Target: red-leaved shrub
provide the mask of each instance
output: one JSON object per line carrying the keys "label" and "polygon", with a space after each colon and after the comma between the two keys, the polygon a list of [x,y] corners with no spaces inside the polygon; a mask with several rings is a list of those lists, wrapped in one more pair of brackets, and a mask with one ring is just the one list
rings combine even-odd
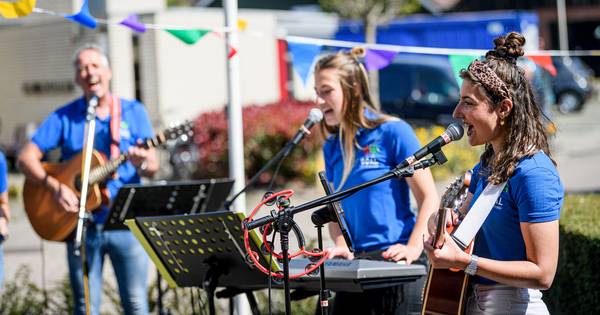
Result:
{"label": "red-leaved shrub", "polygon": [[[276,103],[259,106],[247,106],[243,108],[244,157],[245,171],[248,179],[255,175],[293,136],[306,119],[311,108],[315,107],[314,103],[310,102],[289,101],[284,103]],[[229,176],[228,167],[228,139],[226,115],[224,111],[203,113],[195,122],[195,133],[194,140],[199,150],[198,169],[195,178],[204,178],[225,177]],[[311,134],[305,137],[300,144],[296,146],[284,161],[275,182],[281,185],[289,180],[310,183],[314,182],[317,167],[317,157],[320,153],[322,141],[318,126],[314,126]],[[267,184],[271,179],[275,165],[258,179],[258,184]]]}

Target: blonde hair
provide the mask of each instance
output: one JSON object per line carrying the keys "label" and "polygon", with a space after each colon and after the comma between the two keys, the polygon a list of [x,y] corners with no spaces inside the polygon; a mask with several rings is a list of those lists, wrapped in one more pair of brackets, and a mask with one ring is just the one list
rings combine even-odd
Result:
{"label": "blonde hair", "polygon": [[[337,53],[324,56],[317,61],[314,72],[316,74],[320,71],[326,69],[335,69],[341,84],[343,97],[342,116],[342,120],[339,126],[327,126],[324,119],[321,123],[321,127],[324,136],[331,134],[338,134],[343,156],[344,165],[342,179],[339,185],[336,189],[340,189],[344,184],[348,177],[354,165],[355,155],[355,146],[359,147],[355,137],[357,131],[361,128],[366,128],[370,129],[378,127],[382,123],[394,118],[390,116],[382,114],[375,106],[369,91],[369,85],[367,72],[363,65],[360,63],[358,58],[365,56],[365,49],[361,47],[355,47],[350,51],[341,51]],[[377,118],[373,119],[368,119],[365,115],[365,108],[376,114]]]}

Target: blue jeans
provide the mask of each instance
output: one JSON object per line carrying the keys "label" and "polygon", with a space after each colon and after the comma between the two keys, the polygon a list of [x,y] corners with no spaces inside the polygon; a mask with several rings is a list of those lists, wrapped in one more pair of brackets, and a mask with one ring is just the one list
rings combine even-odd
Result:
{"label": "blue jeans", "polygon": [[[125,230],[103,231],[101,226],[92,225],[87,228],[86,251],[88,266],[91,307],[91,314],[98,315],[100,311],[103,279],[102,272],[105,254],[109,255],[114,270],[119,289],[121,304],[126,315],[148,314],[147,286],[148,264],[148,256],[130,231]],[[75,306],[74,315],[85,315],[85,302],[83,282],[83,272],[81,262],[81,257],[73,255],[74,242],[70,240],[67,244],[67,254],[71,287],[73,291]]]}

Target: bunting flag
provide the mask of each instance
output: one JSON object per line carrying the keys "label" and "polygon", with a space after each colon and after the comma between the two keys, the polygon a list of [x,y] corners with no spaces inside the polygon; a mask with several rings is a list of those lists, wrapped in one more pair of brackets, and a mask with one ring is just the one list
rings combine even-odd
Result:
{"label": "bunting flag", "polygon": [[233,47],[231,47],[229,52],[228,55],[228,59],[230,59],[237,54],[237,50]]}
{"label": "bunting flag", "polygon": [[36,2],[35,0],[21,0],[14,2],[0,1],[0,16],[9,19],[14,19],[19,17],[23,17],[29,15],[33,10],[35,8]]}
{"label": "bunting flag", "polygon": [[197,42],[207,34],[211,32],[210,30],[200,29],[166,29],[167,33],[168,32],[185,43],[189,45],[193,45]]}
{"label": "bunting flag", "polygon": [[237,22],[239,32],[240,31],[244,31],[246,29],[247,25],[247,21],[243,19],[239,18],[238,19],[238,24]]}
{"label": "bunting flag", "polygon": [[372,49],[367,49],[365,56],[365,63],[366,69],[370,71],[377,70],[387,67],[393,60],[397,53],[398,52],[386,50]]}
{"label": "bunting flag", "polygon": [[315,60],[317,56],[321,51],[321,45],[308,44],[288,41],[288,47],[292,57],[293,67],[298,74],[302,80],[303,84],[306,85],[308,78],[312,71],[312,67]]}
{"label": "bunting flag", "polygon": [[449,57],[449,61],[452,68],[452,70],[459,87],[460,87],[462,83],[462,79],[460,76],[460,72],[462,69],[466,69],[471,62],[477,58],[476,56],[472,55],[462,55],[452,54],[447,57]]}
{"label": "bunting flag", "polygon": [[147,30],[145,25],[139,21],[138,16],[135,14],[130,14],[129,16],[119,23],[120,24],[126,26],[135,31],[140,33],[144,33]]}
{"label": "bunting flag", "polygon": [[556,76],[557,74],[557,70],[553,64],[551,56],[547,55],[527,55],[526,57],[533,61],[536,65],[541,67],[549,72],[552,76]]}
{"label": "bunting flag", "polygon": [[88,1],[89,0],[84,0],[81,8],[80,12],[74,15],[66,15],[65,18],[81,24],[89,28],[94,29],[95,29],[97,25],[97,21],[95,19],[91,14],[89,10]]}

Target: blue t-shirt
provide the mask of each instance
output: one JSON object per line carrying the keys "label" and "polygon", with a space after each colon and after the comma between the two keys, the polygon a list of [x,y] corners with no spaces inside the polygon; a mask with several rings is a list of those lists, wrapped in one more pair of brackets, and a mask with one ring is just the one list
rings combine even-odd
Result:
{"label": "blue t-shirt", "polygon": [[[341,204],[346,216],[350,229],[354,246],[357,251],[369,251],[382,250],[396,243],[407,243],[415,223],[415,216],[410,208],[409,188],[405,179],[391,179],[361,190],[342,200]],[[386,121],[374,129],[360,129],[356,135],[356,140],[362,149],[355,148],[355,164],[341,190],[361,184],[385,174],[394,169],[396,165],[419,149],[420,144],[411,127],[402,120]],[[326,141],[323,148],[327,178],[338,191],[343,174],[343,163],[342,148],[338,135],[332,135]]]}
{"label": "blue t-shirt", "polygon": [[8,176],[7,169],[7,164],[5,156],[2,151],[1,153],[0,151],[0,193],[2,193],[6,192],[8,188],[7,177]]}
{"label": "blue t-shirt", "polygon": [[[558,220],[564,196],[564,190],[557,171],[552,162],[546,154],[540,151],[532,156],[523,158],[518,164],[513,175],[509,178],[505,187],[477,235],[475,241],[474,253],[481,257],[504,261],[512,261],[527,260],[525,244],[520,227],[520,222],[529,222],[534,223]],[[474,195],[469,208],[475,202],[487,184],[487,179],[490,174],[490,169],[482,166],[480,162],[473,168],[473,175],[469,190]],[[482,277],[476,277],[475,282],[487,284],[492,284],[496,282]]]}
{"label": "blue t-shirt", "polygon": [[[68,160],[76,154],[82,151],[85,136],[84,132],[86,120],[87,103],[83,98],[79,98],[53,112],[40,126],[32,138],[32,142],[36,144],[42,152],[46,153],[56,148],[61,147],[61,160]],[[120,99],[121,105],[120,148],[120,152],[126,152],[130,146],[136,145],[138,139],[146,140],[154,135],[150,120],[144,107],[140,102],[133,100]],[[107,179],[106,184],[111,198],[115,197],[119,188],[125,184],[140,182],[140,178],[134,166],[128,161],[118,167],[116,179],[111,176]],[[110,158],[110,147],[112,140],[110,133],[110,115],[103,120],[96,117],[94,146],[95,150]],[[108,213],[108,207],[103,207],[102,211],[94,212],[94,222],[103,224]]]}

